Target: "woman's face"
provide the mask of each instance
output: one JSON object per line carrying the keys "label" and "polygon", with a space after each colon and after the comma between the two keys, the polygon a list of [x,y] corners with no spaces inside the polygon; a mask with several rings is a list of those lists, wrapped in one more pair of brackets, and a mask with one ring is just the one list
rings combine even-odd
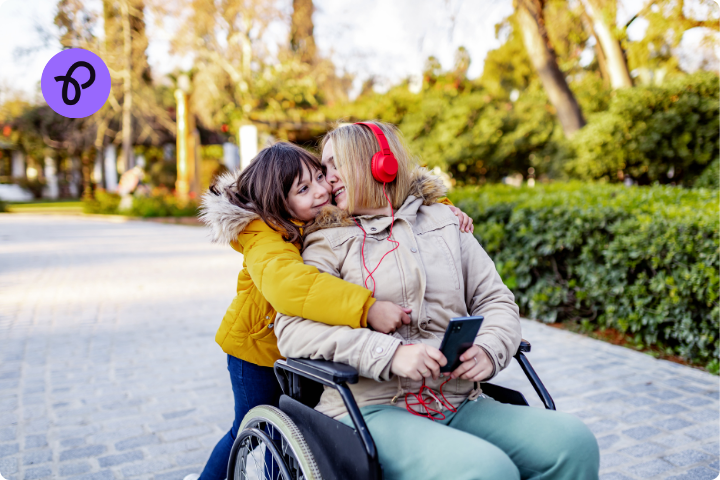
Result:
{"label": "woman's face", "polygon": [[326,180],[324,174],[319,170],[313,170],[311,173],[305,165],[303,169],[302,177],[297,177],[294,182],[288,194],[288,202],[291,215],[296,219],[305,222],[312,220],[319,212],[322,207],[330,203],[331,187]]}
{"label": "woman's face", "polygon": [[333,146],[332,140],[329,140],[323,149],[322,156],[322,163],[325,168],[327,173],[326,178],[332,189],[332,194],[336,204],[339,208],[344,210],[348,208],[347,194],[343,180],[335,165]]}

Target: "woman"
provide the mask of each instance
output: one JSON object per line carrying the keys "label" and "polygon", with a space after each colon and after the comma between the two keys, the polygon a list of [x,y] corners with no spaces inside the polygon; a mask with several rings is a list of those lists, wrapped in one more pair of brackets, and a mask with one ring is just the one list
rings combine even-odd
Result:
{"label": "woman", "polygon": [[[331,191],[318,158],[299,147],[283,141],[262,150],[244,170],[224,175],[203,197],[202,220],[211,227],[213,241],[228,244],[243,255],[242,269],[238,276],[236,294],[222,321],[215,338],[227,356],[235,407],[235,419],[231,428],[215,447],[201,475],[201,480],[225,479],[230,452],[242,419],[251,408],[261,404],[277,405],[281,392],[271,366],[281,357],[273,330],[276,311],[307,317],[317,321],[357,328],[370,327],[379,332],[391,332],[404,322],[409,322],[408,310],[386,301],[376,301],[369,290],[318,271],[315,267],[303,264],[299,249],[302,226],[313,220],[322,207],[331,201]],[[472,230],[468,216],[455,209],[465,229]],[[198,474],[190,474],[184,480],[197,480]]]}
{"label": "woman", "polygon": [[[389,125],[373,123],[383,133],[397,161],[397,178],[382,184],[373,179],[369,160],[381,149],[377,136],[365,125],[351,125],[334,130],[324,139],[322,160],[338,207],[325,207],[305,238],[303,257],[305,263],[350,282],[374,289],[376,298],[412,309],[411,321],[390,334],[319,323],[299,317],[279,315],[275,324],[280,352],[287,357],[306,357],[346,363],[358,369],[362,379],[351,388],[376,443],[386,479],[450,478],[455,479],[597,479],[599,467],[599,454],[596,439],[583,423],[569,414],[501,404],[483,395],[478,382],[489,379],[508,365],[521,340],[518,310],[511,292],[502,282],[491,260],[472,236],[458,231],[456,218],[445,208],[432,203],[445,193],[441,183],[422,174],[412,160],[397,131]],[[438,372],[447,361],[438,348],[450,318],[479,314],[486,317],[473,346],[461,356],[461,365],[446,378]],[[351,425],[342,401],[334,390],[326,388],[316,409]]]}

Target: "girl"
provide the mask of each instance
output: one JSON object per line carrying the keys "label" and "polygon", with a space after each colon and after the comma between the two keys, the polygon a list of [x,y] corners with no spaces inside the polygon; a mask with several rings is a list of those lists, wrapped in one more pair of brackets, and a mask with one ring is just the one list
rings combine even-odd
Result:
{"label": "girl", "polygon": [[[261,151],[245,170],[223,176],[203,197],[201,219],[212,228],[213,241],[229,244],[244,256],[243,268],[238,277],[237,294],[224,317],[215,338],[228,356],[228,364],[235,401],[235,419],[232,427],[215,447],[200,477],[204,480],[225,479],[230,451],[240,423],[249,409],[261,404],[277,405],[281,393],[272,369],[274,362],[281,357],[274,332],[276,310],[333,325],[343,325],[349,328],[370,327],[376,331],[389,333],[408,321],[410,311],[387,301],[376,301],[369,290],[318,271],[316,267],[303,264],[300,252],[301,227],[314,219],[315,215],[331,202],[331,191],[318,160],[302,148],[286,143],[279,143]],[[471,229],[469,218],[458,211],[464,228]],[[187,475],[186,480],[195,480],[197,475]]]}
{"label": "girl", "polygon": [[[478,383],[494,376],[510,362],[521,340],[518,310],[512,294],[499,277],[492,261],[473,237],[459,232],[453,214],[433,202],[445,192],[443,187],[416,167],[395,129],[387,124],[369,123],[342,127],[329,133],[324,140],[322,157],[338,206],[325,208],[308,231],[302,255],[306,263],[358,285],[369,283],[377,298],[411,307],[411,321],[391,334],[320,323],[298,316],[278,315],[276,333],[281,354],[288,357],[306,357],[350,364],[359,370],[360,382],[350,386],[376,444],[386,479],[393,479],[598,479],[599,450],[592,432],[576,417],[558,412],[503,404],[483,395]],[[438,348],[450,318],[481,314],[486,318],[472,347],[461,356],[462,364],[445,379],[438,370],[448,362]],[[378,183],[374,155],[386,151],[379,141],[384,135],[397,162],[397,176]],[[352,426],[338,392],[327,387],[316,409]]]}

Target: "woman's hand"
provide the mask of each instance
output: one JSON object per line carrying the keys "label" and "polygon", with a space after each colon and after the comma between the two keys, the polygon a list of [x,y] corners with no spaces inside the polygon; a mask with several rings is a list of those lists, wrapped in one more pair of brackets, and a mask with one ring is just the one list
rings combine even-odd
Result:
{"label": "woman's hand", "polygon": [[428,345],[422,344],[417,344],[413,345],[405,345],[398,347],[393,358],[391,366],[391,372],[396,375],[414,380],[420,380],[425,377],[439,378],[441,366],[446,365],[447,361],[445,357],[438,349]]}
{"label": "woman's hand", "polygon": [[451,378],[459,378],[474,382],[478,382],[486,379],[491,376],[494,368],[493,363],[484,350],[477,345],[474,345],[461,355],[460,359],[463,363],[454,371],[450,375]]}
{"label": "woman's hand", "polygon": [[408,315],[413,309],[401,307],[391,302],[385,301],[376,301],[369,309],[367,317],[367,324],[376,331],[387,334],[391,333],[404,324],[409,324],[411,320]]}
{"label": "woman's hand", "polygon": [[459,227],[461,232],[470,233],[474,231],[473,219],[463,212],[458,208],[454,206],[448,206],[451,210],[459,219]]}

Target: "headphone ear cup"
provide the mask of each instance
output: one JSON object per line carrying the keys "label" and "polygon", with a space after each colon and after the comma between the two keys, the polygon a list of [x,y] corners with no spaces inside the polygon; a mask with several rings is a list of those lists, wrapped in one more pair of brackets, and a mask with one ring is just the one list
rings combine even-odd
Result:
{"label": "headphone ear cup", "polygon": [[397,159],[392,154],[386,155],[381,151],[373,155],[371,162],[371,169],[374,179],[379,182],[386,183],[392,182],[396,177],[398,169]]}

